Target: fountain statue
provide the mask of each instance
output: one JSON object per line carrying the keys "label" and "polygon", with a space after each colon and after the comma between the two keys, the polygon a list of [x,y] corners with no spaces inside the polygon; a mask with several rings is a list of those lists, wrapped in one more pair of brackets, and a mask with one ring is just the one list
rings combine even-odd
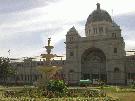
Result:
{"label": "fountain statue", "polygon": [[48,38],[48,46],[50,46],[51,38]]}
{"label": "fountain statue", "polygon": [[46,50],[47,54],[41,54],[42,58],[45,58],[48,66],[52,65],[51,64],[51,59],[55,57],[56,55],[55,54],[51,54],[51,51],[54,47],[50,45],[51,39],[52,38],[48,38],[48,46],[43,47],[47,49]]}

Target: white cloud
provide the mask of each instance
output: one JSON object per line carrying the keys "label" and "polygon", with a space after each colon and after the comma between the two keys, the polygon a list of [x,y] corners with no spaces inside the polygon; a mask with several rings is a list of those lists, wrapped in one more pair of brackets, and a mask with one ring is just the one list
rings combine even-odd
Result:
{"label": "white cloud", "polygon": [[[16,12],[9,12],[10,10],[7,12],[0,15],[0,44],[1,52],[0,50],[0,55],[3,56],[7,56],[7,50],[10,48],[15,51],[10,55],[14,57],[19,56],[24,56],[22,55],[28,56],[42,52],[42,46],[47,43],[47,39],[48,37],[52,37],[52,44],[55,45],[65,38],[65,35],[68,30],[73,26],[75,26],[79,33],[83,36],[84,36],[84,25],[83,25],[77,22],[85,21],[84,22],[84,24],[89,14],[95,9],[96,9],[96,5],[97,1],[94,0],[61,0],[58,2],[55,0],[53,1],[55,2],[45,6],[41,4],[39,4],[45,1],[43,0],[39,0],[40,2],[36,5],[34,2],[33,8],[28,8],[24,10],[20,7],[18,9],[16,5],[14,9],[12,9]],[[98,0],[101,4],[101,8],[107,10],[112,16],[111,12],[113,8],[114,15],[122,14],[135,11],[134,5],[135,1],[130,2],[121,0],[117,1],[117,3],[113,0]],[[126,37],[126,42],[127,48],[130,48],[134,46],[133,43],[135,42],[131,41],[131,37]],[[124,30],[123,34],[125,38],[125,36],[128,30]],[[32,42],[36,40],[41,40],[35,43]],[[122,28],[124,28],[124,23],[122,23]],[[21,6],[23,3],[23,1],[21,1]],[[132,33],[135,33],[134,29]],[[21,42],[19,44],[19,38]],[[132,40],[134,40],[134,38],[132,38]],[[8,44],[8,40],[10,41]]]}
{"label": "white cloud", "polygon": [[135,40],[125,40],[126,45],[125,49],[128,50],[130,50],[135,49]]}

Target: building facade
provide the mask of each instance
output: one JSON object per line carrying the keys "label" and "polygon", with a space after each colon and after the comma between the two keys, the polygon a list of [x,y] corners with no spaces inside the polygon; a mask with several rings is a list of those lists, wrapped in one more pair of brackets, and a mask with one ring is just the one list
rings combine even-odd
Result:
{"label": "building facade", "polygon": [[[44,58],[43,61],[39,60],[41,61],[34,60],[30,58],[27,58],[25,59],[24,60],[19,62],[17,61],[16,60],[11,62],[11,66],[15,69],[16,73],[16,74],[11,77],[7,78],[7,81],[6,82],[10,84],[19,84],[17,85],[21,84],[19,85],[29,84],[33,84],[37,82],[37,80],[42,79],[43,77],[42,73],[40,72],[38,68],[40,68],[42,66],[47,66],[48,64],[48,63]],[[53,60],[51,61],[51,65],[60,67],[64,67],[65,65],[65,60],[59,59],[61,60]],[[0,83],[2,83],[5,81],[0,80]],[[63,71],[61,75],[65,75],[63,73]]]}
{"label": "building facade", "polygon": [[[130,55],[127,59],[125,48],[125,43],[121,34],[121,30],[119,26],[113,21],[111,17],[107,11],[101,9],[99,3],[97,3],[97,9],[92,12],[88,17],[85,26],[85,36],[87,37],[81,37],[75,27],[73,27],[67,32],[66,37],[66,64],[64,69],[66,74],[66,80],[70,83],[74,83],[72,84],[78,83],[80,79],[84,79],[97,80],[105,81],[108,84],[127,84],[130,80],[128,79],[131,79],[129,76],[133,75],[132,76],[132,80],[134,77],[135,79],[135,60],[131,61],[130,62],[131,57]],[[128,65],[132,64],[132,66]]]}
{"label": "building facade", "polygon": [[[126,56],[125,45],[125,43],[123,38],[121,34],[121,30],[119,26],[113,21],[111,17],[107,11],[101,9],[99,3],[97,3],[97,7],[88,17],[85,26],[85,36],[87,37],[81,37],[75,27],[73,27],[67,32],[66,37],[66,60],[53,60],[51,61],[51,65],[63,67],[62,74],[64,76],[64,80],[69,84],[78,84],[81,79],[89,79],[93,81],[96,80],[104,81],[108,84],[128,84],[133,83],[134,80],[135,82],[135,55],[130,56]],[[9,78],[8,82],[11,83],[23,83],[23,84],[36,82],[38,79],[42,78],[41,72],[37,71],[38,66],[46,66],[47,64],[46,60],[42,61],[33,61],[30,59],[26,59],[22,62],[16,62],[12,63],[12,66],[15,67],[16,71],[17,71],[16,75],[10,78]]]}

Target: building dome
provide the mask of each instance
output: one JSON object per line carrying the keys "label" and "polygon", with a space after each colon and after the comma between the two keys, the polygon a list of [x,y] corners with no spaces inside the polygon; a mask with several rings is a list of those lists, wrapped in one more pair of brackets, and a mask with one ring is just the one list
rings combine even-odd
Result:
{"label": "building dome", "polygon": [[97,3],[97,9],[92,12],[87,19],[86,25],[91,23],[94,22],[103,21],[112,22],[112,21],[111,17],[107,11],[100,9],[100,5],[101,4]]}

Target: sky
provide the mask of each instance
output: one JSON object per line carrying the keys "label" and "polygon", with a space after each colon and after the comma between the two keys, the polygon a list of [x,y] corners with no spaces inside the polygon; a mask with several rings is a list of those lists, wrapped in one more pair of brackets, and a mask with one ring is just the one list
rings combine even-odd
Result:
{"label": "sky", "polygon": [[[96,4],[98,1],[101,5],[101,9],[107,10],[117,24],[121,27],[122,31],[122,35],[124,38],[126,46],[126,50],[128,50],[135,49],[135,8],[134,3],[135,5],[135,0],[0,0],[0,57],[10,57],[14,58],[23,57],[29,57],[38,56],[41,54],[46,52],[43,46],[47,45],[47,38],[51,37],[51,44],[54,45],[53,53],[60,55],[65,55],[65,36],[68,30],[73,26],[77,29],[80,35],[83,36],[85,35],[84,28],[85,30],[85,25],[87,18],[92,11],[96,9]],[[10,55],[8,51],[8,50],[10,50]]]}

